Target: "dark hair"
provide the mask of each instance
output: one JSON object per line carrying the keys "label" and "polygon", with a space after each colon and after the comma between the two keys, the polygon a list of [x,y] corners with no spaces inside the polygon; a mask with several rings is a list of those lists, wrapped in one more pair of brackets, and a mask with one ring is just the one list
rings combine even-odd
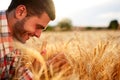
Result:
{"label": "dark hair", "polygon": [[38,16],[44,12],[46,12],[52,21],[53,20],[55,19],[55,9],[54,5],[53,0],[12,0],[10,5],[7,10],[7,12],[9,12],[17,8],[17,6],[21,5],[25,5],[28,13],[28,15],[38,15]]}

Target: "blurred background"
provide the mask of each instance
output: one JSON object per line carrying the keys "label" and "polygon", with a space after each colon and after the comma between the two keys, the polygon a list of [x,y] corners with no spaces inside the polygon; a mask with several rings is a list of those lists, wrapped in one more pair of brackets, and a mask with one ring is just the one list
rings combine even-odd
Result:
{"label": "blurred background", "polygon": [[[70,29],[74,30],[78,30],[91,29],[104,29],[108,28],[117,29],[119,28],[120,16],[120,0],[53,0],[55,4],[56,10],[56,17],[55,21],[50,22],[48,25],[47,31],[48,30],[72,30]],[[10,4],[11,0],[0,0],[0,10],[4,10],[7,9],[8,5]]]}

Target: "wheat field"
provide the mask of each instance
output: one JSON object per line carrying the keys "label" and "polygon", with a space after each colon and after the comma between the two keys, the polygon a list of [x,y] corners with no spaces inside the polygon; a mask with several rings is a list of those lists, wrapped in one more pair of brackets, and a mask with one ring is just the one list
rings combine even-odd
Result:
{"label": "wheat field", "polygon": [[[27,65],[29,69],[33,72],[34,78],[34,80],[120,80],[120,36],[119,31],[72,31],[70,32],[43,32],[40,38],[38,39],[34,37],[27,41],[27,42],[24,47],[23,45],[20,47],[21,44],[16,43],[20,49],[22,49],[24,54],[23,59],[23,64],[28,63],[33,63],[35,58],[38,61],[33,64]],[[41,53],[41,54],[38,53],[42,52]]]}

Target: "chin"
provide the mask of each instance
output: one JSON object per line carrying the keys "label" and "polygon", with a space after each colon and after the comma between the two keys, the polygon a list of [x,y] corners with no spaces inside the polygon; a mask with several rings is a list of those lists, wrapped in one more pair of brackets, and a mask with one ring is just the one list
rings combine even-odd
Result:
{"label": "chin", "polygon": [[22,38],[21,41],[22,43],[26,43],[27,40],[29,40],[29,37],[25,38]]}
{"label": "chin", "polygon": [[26,41],[21,42],[24,43],[26,43]]}
{"label": "chin", "polygon": [[18,41],[22,43],[26,43],[26,40],[22,39],[18,39]]}
{"label": "chin", "polygon": [[27,42],[25,41],[20,41],[19,39],[19,42],[23,43],[23,44]]}

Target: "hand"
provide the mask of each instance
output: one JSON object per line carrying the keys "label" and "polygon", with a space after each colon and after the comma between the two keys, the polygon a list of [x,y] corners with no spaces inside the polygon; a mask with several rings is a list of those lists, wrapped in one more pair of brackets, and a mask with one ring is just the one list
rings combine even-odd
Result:
{"label": "hand", "polygon": [[35,59],[34,60],[32,63],[32,66],[35,72],[39,72],[40,69],[42,64],[40,63],[41,62]]}
{"label": "hand", "polygon": [[41,54],[44,55],[47,53],[46,49],[45,49],[41,51]]}
{"label": "hand", "polygon": [[61,54],[58,54],[53,57],[47,61],[47,63],[49,67],[52,66],[53,72],[53,73],[57,73],[66,69],[69,69],[67,68],[71,65],[68,63],[68,61],[63,53],[59,53]]}

